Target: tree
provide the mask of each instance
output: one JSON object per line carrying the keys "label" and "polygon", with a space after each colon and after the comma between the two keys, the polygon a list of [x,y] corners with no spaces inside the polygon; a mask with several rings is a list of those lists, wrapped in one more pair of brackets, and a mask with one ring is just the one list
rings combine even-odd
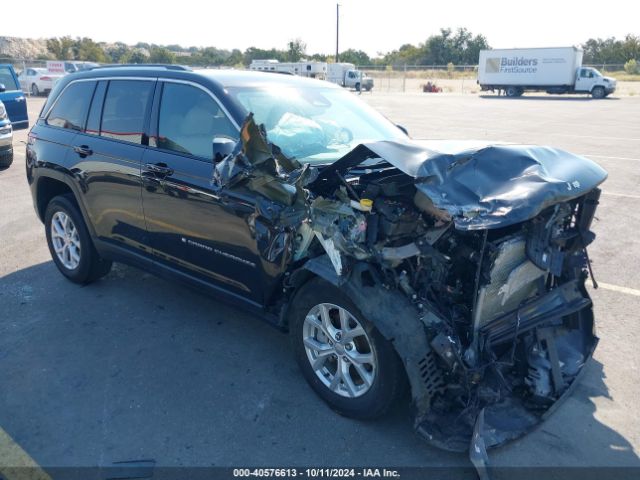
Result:
{"label": "tree", "polygon": [[149,62],[150,63],[167,64],[171,64],[175,63],[175,54],[165,48],[161,47],[152,47],[150,51]]}
{"label": "tree", "polygon": [[139,64],[148,63],[149,59],[143,52],[141,49],[137,49],[130,50],[126,53],[120,58],[120,63]]}
{"label": "tree", "polygon": [[242,65],[243,61],[243,56],[242,52],[238,49],[233,49],[229,56],[228,57],[225,61],[224,64],[228,66],[237,66]]}
{"label": "tree", "polygon": [[260,49],[256,47],[250,47],[244,51],[244,65],[247,66],[254,60],[263,59],[274,59],[280,61],[287,61],[287,52],[281,50],[277,50],[273,48],[269,50]]}
{"label": "tree", "polygon": [[91,39],[86,37],[77,39],[72,47],[74,54],[74,59],[83,61],[102,62],[107,62],[107,57],[102,47]]}
{"label": "tree", "polygon": [[371,60],[367,53],[361,50],[348,49],[348,50],[341,52],[339,56],[339,59],[341,62],[352,63],[356,65],[371,65]]}
{"label": "tree", "polygon": [[76,42],[70,37],[66,36],[64,37],[47,39],[46,42],[47,50],[53,55],[55,59],[60,60],[70,60],[74,59],[73,56],[72,48]]}
{"label": "tree", "polygon": [[294,62],[298,61],[305,56],[307,46],[299,37],[288,42],[287,47],[287,57],[288,61]]}
{"label": "tree", "polygon": [[110,57],[112,63],[123,63],[122,59],[129,53],[130,49],[127,45],[121,42],[118,42],[106,50],[106,54]]}

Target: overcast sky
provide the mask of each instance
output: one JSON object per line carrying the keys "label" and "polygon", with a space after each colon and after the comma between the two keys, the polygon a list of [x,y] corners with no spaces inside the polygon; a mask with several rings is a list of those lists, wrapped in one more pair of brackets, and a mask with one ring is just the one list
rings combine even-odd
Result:
{"label": "overcast sky", "polygon": [[[84,0],[30,0],[21,21],[13,12],[13,21],[1,23],[0,35],[24,37],[87,36],[97,41],[122,41],[131,45],[140,42],[245,49],[250,46],[284,48],[288,40],[299,37],[306,42],[308,53],[331,53],[335,51],[335,28],[336,2],[327,0],[226,0],[222,2],[187,0],[163,2],[109,0],[101,3]],[[371,55],[392,50],[406,43],[420,43],[443,27],[466,27],[474,33],[483,33],[493,48],[556,46],[577,45],[592,37],[622,37],[629,32],[640,36],[640,2],[636,0],[577,1],[557,0],[540,0],[533,2],[487,0],[465,1],[448,0],[422,1],[397,0],[387,1],[365,0],[340,0],[340,49],[361,49]]]}

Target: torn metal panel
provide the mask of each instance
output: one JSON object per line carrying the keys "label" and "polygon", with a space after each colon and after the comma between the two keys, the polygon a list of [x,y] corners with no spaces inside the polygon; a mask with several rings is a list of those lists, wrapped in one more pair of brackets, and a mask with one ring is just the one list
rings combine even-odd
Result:
{"label": "torn metal panel", "polygon": [[[213,181],[221,188],[244,188],[256,193],[255,211],[247,218],[263,261],[281,267],[290,281],[285,283],[284,308],[293,289],[313,273],[340,287],[361,311],[394,346],[405,367],[416,409],[415,429],[431,443],[451,451],[471,448],[470,457],[480,472],[487,472],[486,449],[518,437],[540,422],[571,389],[595,347],[592,306],[583,284],[590,271],[586,247],[595,237],[589,230],[599,195],[596,186],[606,179],[606,172],[587,159],[546,147],[455,143],[377,142],[360,145],[334,164],[315,169],[283,156],[249,115],[242,128],[241,139],[234,152],[216,165]],[[273,136],[286,135],[288,144],[314,140],[314,128],[290,115]]]}
{"label": "torn metal panel", "polygon": [[453,217],[457,228],[463,230],[473,230],[503,227],[531,219],[549,206],[577,198],[592,190],[606,179],[607,173],[593,161],[561,150],[545,147],[522,145],[485,145],[471,149],[463,142],[457,150],[454,144],[449,144],[445,152],[437,150],[442,144],[425,142],[415,142],[380,141],[360,145],[344,157],[325,169],[311,187],[325,188],[336,183],[335,172],[345,175],[351,169],[373,158],[379,158],[415,179],[416,188],[430,198],[436,208],[445,211]]}

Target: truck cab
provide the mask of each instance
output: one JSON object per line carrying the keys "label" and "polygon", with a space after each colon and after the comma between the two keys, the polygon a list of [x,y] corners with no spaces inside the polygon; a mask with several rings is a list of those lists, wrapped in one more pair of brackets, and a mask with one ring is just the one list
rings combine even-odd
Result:
{"label": "truck cab", "polygon": [[576,72],[576,78],[574,90],[577,92],[591,93],[594,97],[601,98],[605,97],[615,91],[616,85],[616,80],[612,78],[603,76],[597,69],[590,67],[579,67]]}
{"label": "truck cab", "polygon": [[327,80],[347,88],[352,88],[359,91],[361,90],[370,91],[373,87],[374,83],[373,78],[369,77],[366,73],[356,69],[355,65],[350,63],[334,63],[328,64],[327,75]]}

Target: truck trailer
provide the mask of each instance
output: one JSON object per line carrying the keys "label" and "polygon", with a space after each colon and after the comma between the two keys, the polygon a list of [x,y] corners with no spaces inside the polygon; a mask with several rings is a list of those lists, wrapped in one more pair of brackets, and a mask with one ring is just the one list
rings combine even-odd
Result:
{"label": "truck trailer", "polygon": [[593,98],[603,98],[614,92],[616,87],[616,80],[602,75],[597,69],[582,65],[583,51],[575,47],[562,47],[558,48],[499,49],[479,51],[478,83],[483,91],[502,91],[509,97],[519,97],[526,91],[543,91],[550,94],[591,94]]}
{"label": "truck trailer", "polygon": [[357,69],[353,63],[332,63],[312,61],[286,62],[280,62],[274,59],[258,59],[252,61],[249,67],[250,70],[289,74],[330,81],[346,88],[352,88],[358,91],[362,90],[369,91],[373,88],[374,84],[373,78],[370,77],[365,73]]}

